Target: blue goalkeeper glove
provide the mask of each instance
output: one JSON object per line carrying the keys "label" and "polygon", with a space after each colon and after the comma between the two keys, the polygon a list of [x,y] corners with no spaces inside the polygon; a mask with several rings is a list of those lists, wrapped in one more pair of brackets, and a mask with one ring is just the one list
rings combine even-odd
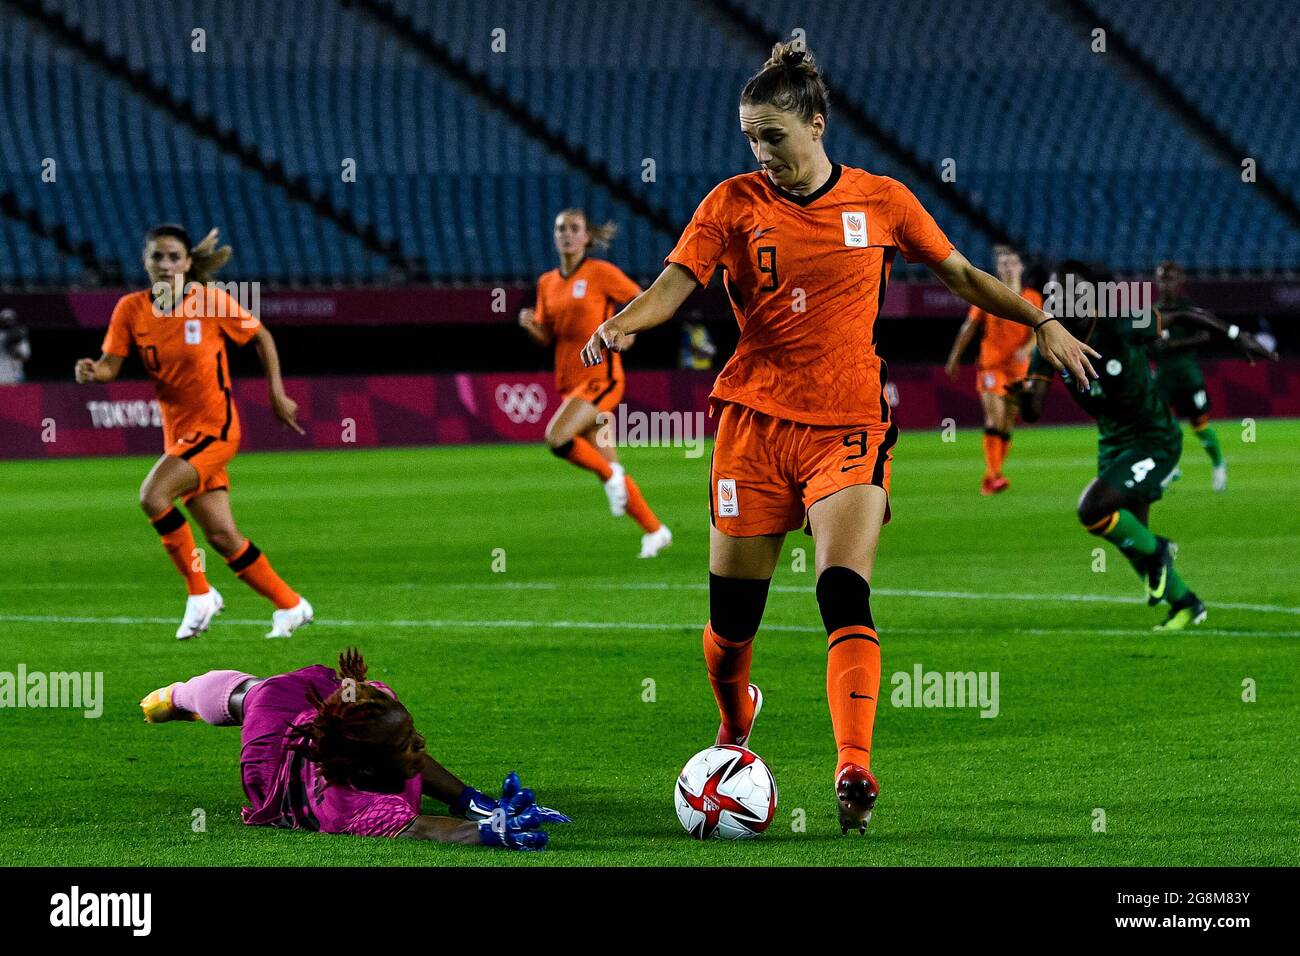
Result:
{"label": "blue goalkeeper glove", "polygon": [[498,801],[472,787],[467,786],[456,801],[450,805],[449,810],[451,815],[465,818],[470,820],[479,821],[487,819],[498,806]]}
{"label": "blue goalkeeper glove", "polygon": [[483,845],[519,850],[543,850],[548,842],[548,834],[540,828],[545,820],[532,798],[531,792],[525,790],[515,794],[508,803],[498,806],[487,819],[479,823],[480,841]]}
{"label": "blue goalkeeper glove", "polygon": [[511,801],[521,794],[527,794],[527,803],[533,803],[541,822],[569,823],[571,819],[558,811],[545,807],[534,805],[532,790],[524,788],[518,774],[512,771],[508,774],[503,783],[501,801],[496,800],[471,787],[467,787],[450,809],[452,815],[459,816],[478,821],[487,820],[500,805],[509,805]]}
{"label": "blue goalkeeper glove", "polygon": [[572,822],[568,816],[556,810],[536,804],[533,791],[523,787],[518,774],[512,771],[505,779],[503,783],[501,803],[510,807],[515,806],[517,800],[519,809],[510,812],[523,812],[528,808],[542,823],[567,823]]}
{"label": "blue goalkeeper glove", "polygon": [[543,850],[548,842],[548,835],[545,831],[534,829],[527,829],[519,819],[508,817],[503,810],[499,809],[490,818],[479,823],[480,841],[481,845],[525,851]]}

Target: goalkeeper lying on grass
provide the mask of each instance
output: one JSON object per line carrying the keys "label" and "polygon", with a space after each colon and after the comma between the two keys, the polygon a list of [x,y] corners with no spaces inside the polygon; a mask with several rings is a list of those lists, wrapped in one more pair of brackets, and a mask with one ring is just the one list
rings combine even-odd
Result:
{"label": "goalkeeper lying on grass", "polygon": [[[366,680],[366,665],[359,651],[350,648],[339,656],[339,673],[321,664],[264,679],[235,670],[217,670],[154,690],[140,702],[146,721],[201,720],[213,725],[241,725],[241,771],[244,790],[253,806],[242,809],[245,824],[369,836],[403,837],[447,843],[474,844],[537,851],[548,844],[543,824],[570,822],[562,813],[538,805],[514,772],[506,778],[499,802],[462,783],[424,751],[424,738],[416,731],[411,715],[386,684]],[[452,816],[431,816],[419,812],[422,794],[448,804]]]}

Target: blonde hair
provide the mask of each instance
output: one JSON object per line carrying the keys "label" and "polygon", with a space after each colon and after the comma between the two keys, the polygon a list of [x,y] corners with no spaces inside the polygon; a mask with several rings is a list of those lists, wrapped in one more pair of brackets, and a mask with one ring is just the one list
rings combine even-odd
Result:
{"label": "blonde hair", "polygon": [[618,231],[618,225],[612,220],[600,225],[593,224],[584,209],[576,207],[562,209],[558,214],[558,217],[576,216],[581,218],[589,235],[587,248],[608,249]]}
{"label": "blonde hair", "polygon": [[218,246],[219,229],[213,227],[201,241],[190,250],[192,265],[187,280],[205,283],[215,278],[216,274],[229,260],[233,252],[231,245]]}

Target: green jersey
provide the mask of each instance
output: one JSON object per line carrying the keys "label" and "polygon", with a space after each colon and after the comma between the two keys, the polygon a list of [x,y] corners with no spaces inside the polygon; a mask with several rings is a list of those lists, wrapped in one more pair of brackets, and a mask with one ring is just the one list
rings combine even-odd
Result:
{"label": "green jersey", "polygon": [[[1179,392],[1194,392],[1204,387],[1204,379],[1196,357],[1195,347],[1169,349],[1156,346],[1149,351],[1156,366],[1157,384],[1167,397]],[[1189,300],[1180,297],[1166,302],[1157,302],[1155,312],[1161,327],[1160,339],[1165,346],[1176,346],[1196,332],[1177,320],[1166,323],[1162,318],[1162,313],[1169,313],[1194,306]]]}
{"label": "green jersey", "polygon": [[[1099,375],[1087,392],[1077,391],[1068,370],[1059,372],[1077,404],[1098,421],[1099,431],[1099,457],[1104,461],[1119,450],[1142,449],[1153,452],[1172,452],[1176,459],[1182,443],[1181,430],[1157,388],[1150,367],[1146,348],[1155,333],[1156,323],[1152,320],[1146,328],[1136,327],[1137,320],[1129,318],[1099,318],[1086,342],[1103,356],[1091,361]],[[1057,371],[1036,349],[1031,360],[1030,374],[1051,379]]]}

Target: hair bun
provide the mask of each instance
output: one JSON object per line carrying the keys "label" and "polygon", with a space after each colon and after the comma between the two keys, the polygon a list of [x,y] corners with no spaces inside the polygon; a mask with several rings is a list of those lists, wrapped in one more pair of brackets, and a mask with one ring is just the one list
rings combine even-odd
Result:
{"label": "hair bun", "polygon": [[808,122],[817,114],[829,117],[829,92],[812,53],[800,38],[775,43],[764,67],[747,82],[741,92],[741,104],[768,104],[779,110],[796,112],[803,121]]}
{"label": "hair bun", "polygon": [[818,75],[818,70],[814,59],[804,44],[800,41],[794,39],[776,43],[773,47],[770,57],[763,67],[767,69],[774,69],[793,70]]}

